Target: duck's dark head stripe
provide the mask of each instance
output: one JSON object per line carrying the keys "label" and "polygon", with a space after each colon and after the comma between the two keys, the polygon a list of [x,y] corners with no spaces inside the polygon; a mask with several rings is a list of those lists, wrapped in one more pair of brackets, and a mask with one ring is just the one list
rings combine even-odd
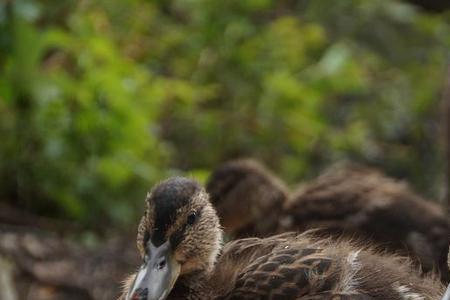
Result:
{"label": "duck's dark head stripe", "polygon": [[175,177],[167,180],[158,185],[153,191],[150,200],[154,206],[154,229],[151,235],[151,242],[157,247],[165,242],[167,231],[175,221],[178,209],[188,204],[190,199],[201,189],[200,185],[195,181],[188,179],[179,177]]}
{"label": "duck's dark head stripe", "polygon": [[[189,225],[190,224],[184,223],[182,227],[176,231],[169,237],[172,248],[175,249],[179,244],[182,240],[186,230]],[[197,219],[201,216],[202,211],[201,210],[197,210],[199,211],[196,211]]]}

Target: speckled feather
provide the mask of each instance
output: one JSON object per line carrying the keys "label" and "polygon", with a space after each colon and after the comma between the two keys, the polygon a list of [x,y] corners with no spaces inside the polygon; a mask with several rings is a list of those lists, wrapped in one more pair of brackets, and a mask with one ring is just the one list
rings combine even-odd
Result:
{"label": "speckled feather", "polygon": [[227,300],[236,299],[392,299],[438,299],[443,291],[443,286],[433,278],[420,278],[407,259],[376,253],[372,250],[354,245],[349,242],[329,239],[317,239],[311,232],[300,235],[289,233],[262,239],[253,238],[239,240],[226,245],[216,267],[216,272],[211,278],[212,285],[222,286],[222,290],[214,287],[213,291],[220,291],[221,295],[215,296],[215,299]]}

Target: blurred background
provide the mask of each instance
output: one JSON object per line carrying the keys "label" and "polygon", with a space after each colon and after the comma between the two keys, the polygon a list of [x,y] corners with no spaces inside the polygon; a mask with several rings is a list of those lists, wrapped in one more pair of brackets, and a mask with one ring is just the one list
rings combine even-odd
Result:
{"label": "blurred background", "polygon": [[419,193],[436,201],[444,201],[446,185],[446,166],[443,98],[450,54],[450,5],[445,1],[335,0],[233,0],[229,1],[191,0],[158,1],[124,0],[8,0],[0,2],[0,222],[58,233],[52,240],[69,237],[76,246],[97,249],[107,244],[103,241],[126,236],[134,256],[134,232],[142,210],[146,192],[157,181],[175,174],[191,175],[204,183],[212,169],[221,162],[238,157],[253,157],[260,160],[291,185],[314,178],[327,166],[337,161],[348,160],[378,167],[391,176],[407,180]]}

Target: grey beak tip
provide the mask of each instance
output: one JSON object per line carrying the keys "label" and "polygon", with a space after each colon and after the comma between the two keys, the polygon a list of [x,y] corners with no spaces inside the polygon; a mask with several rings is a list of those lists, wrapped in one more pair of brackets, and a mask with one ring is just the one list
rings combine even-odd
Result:
{"label": "grey beak tip", "polygon": [[148,294],[148,289],[146,288],[138,288],[130,298],[130,300],[147,300]]}

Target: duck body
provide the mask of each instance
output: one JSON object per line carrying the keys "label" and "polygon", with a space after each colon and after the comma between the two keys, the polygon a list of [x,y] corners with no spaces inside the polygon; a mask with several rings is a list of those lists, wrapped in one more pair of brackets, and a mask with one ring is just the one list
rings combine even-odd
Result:
{"label": "duck body", "polygon": [[263,239],[253,238],[238,240],[227,244],[210,279],[213,292],[220,291],[221,295],[213,295],[208,299],[253,299],[406,299],[440,299],[443,292],[443,286],[437,281],[431,278],[422,278],[416,275],[416,271],[411,265],[407,259],[393,256],[379,254],[369,248],[359,247],[348,242],[329,239],[319,239],[311,233],[306,233],[299,235],[292,232]]}
{"label": "duck body", "polygon": [[[369,247],[363,247],[344,240],[325,239],[316,237],[314,232],[307,232],[302,234],[286,233],[265,238],[252,238],[240,239],[221,246],[221,234],[218,219],[205,191],[196,183],[187,179],[171,179],[160,184],[148,195],[147,208],[138,230],[138,247],[143,258],[143,264],[136,274],[132,275],[127,281],[122,299],[129,300],[177,300],[181,299],[196,300],[269,299],[377,299],[389,300],[406,299],[418,300],[441,299],[444,289],[443,285],[437,280],[430,277],[421,278],[410,263],[409,259],[377,253]],[[161,265],[161,257],[165,263]]]}

